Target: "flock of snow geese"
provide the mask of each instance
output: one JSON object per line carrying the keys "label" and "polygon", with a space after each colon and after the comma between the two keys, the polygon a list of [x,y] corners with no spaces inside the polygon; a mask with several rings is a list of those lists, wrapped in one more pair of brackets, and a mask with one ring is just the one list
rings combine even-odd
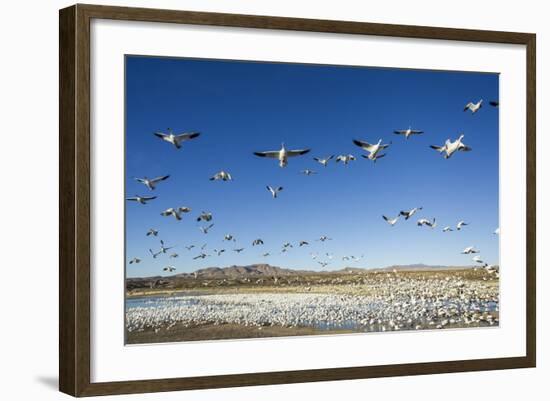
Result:
{"label": "flock of snow geese", "polygon": [[[279,150],[253,152],[255,156],[277,160],[279,167],[284,168],[288,165],[290,158],[298,157],[309,153],[312,149],[286,149],[284,142]],[[365,152],[360,156],[375,163],[379,159],[386,156],[385,150],[391,146],[392,142],[386,144],[380,139],[375,143],[354,139],[353,143]],[[431,148],[442,154],[446,160],[458,152],[467,152],[473,149],[463,143],[464,134],[460,134],[453,142],[449,139],[442,145],[430,145]],[[154,135],[179,150],[183,143],[199,137],[200,132],[192,132],[176,134],[169,128],[167,133],[155,132]],[[351,154],[337,155],[332,155],[325,157],[314,157],[313,160],[326,168],[331,160],[346,165],[357,159]],[[475,254],[472,260],[486,269],[490,272],[498,274],[498,266],[489,264],[482,260],[478,250],[470,245],[461,252],[466,255]],[[381,216],[393,228],[402,216],[406,221],[424,208],[416,207],[409,210],[401,210],[396,217]],[[161,216],[182,220],[183,215],[191,212],[191,208],[186,206],[168,208],[161,212]],[[144,177],[134,179],[153,192],[160,183],[169,179],[170,175],[166,175],[153,178]],[[214,215],[210,212],[202,211],[195,221],[210,224],[198,227],[203,234],[208,234],[215,224],[210,222]],[[406,140],[414,136],[424,134],[422,130],[413,129],[409,125],[408,129],[394,130],[393,134],[404,136]],[[136,195],[125,199],[143,205],[155,200],[157,196]],[[209,181],[233,181],[232,175],[228,172],[222,170],[210,177]],[[468,111],[475,115],[482,107],[483,99],[476,102],[469,102],[464,108],[464,112]],[[436,217],[431,219],[423,218],[418,219],[416,223],[420,227],[424,226],[433,229],[437,227]],[[167,247],[162,239],[158,251],[148,250],[154,260],[174,247]],[[444,226],[443,232],[459,231],[469,224],[462,220],[454,226]],[[266,188],[273,198],[277,198],[283,187],[266,185]],[[205,253],[207,243],[200,247],[201,252],[192,258],[195,260],[207,258],[212,255]],[[325,260],[316,260],[321,256],[317,253],[310,253],[311,257],[324,268],[331,263]],[[351,255],[342,257],[343,261],[360,261],[365,255],[358,257]],[[159,231],[152,227],[145,235],[157,238]],[[225,234],[223,241],[236,243],[236,238],[231,234]],[[282,245],[281,253],[287,252],[294,246],[288,242]],[[260,237],[251,242],[253,247],[260,246],[265,243]],[[306,176],[317,174],[315,170],[305,169],[300,172]],[[218,256],[222,255],[227,249],[213,249],[212,252]],[[175,266],[169,265],[162,270],[170,273],[176,270]],[[129,264],[138,264],[143,260],[136,257],[129,260]],[[324,235],[315,240],[322,242],[332,239]],[[297,245],[301,247],[309,245],[308,241],[300,240]],[[328,252],[322,255],[331,261],[334,256]],[[245,247],[231,249],[237,253],[243,252]],[[494,107],[500,106],[496,100],[488,103]],[[178,257],[178,253],[171,253],[168,258],[173,259]],[[190,251],[197,246],[188,244],[185,248]],[[261,255],[265,257],[270,256],[270,252],[266,252]],[[498,227],[494,232],[497,236],[500,231]]]}

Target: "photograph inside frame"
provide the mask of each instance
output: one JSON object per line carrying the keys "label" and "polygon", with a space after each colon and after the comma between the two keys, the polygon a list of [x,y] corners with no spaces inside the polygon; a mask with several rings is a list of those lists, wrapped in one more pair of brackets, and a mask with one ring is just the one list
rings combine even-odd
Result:
{"label": "photograph inside frame", "polygon": [[499,75],[495,73],[398,69],[392,68],[137,56],[128,56],[125,62],[125,333],[126,344],[136,344],[313,335],[499,327]]}

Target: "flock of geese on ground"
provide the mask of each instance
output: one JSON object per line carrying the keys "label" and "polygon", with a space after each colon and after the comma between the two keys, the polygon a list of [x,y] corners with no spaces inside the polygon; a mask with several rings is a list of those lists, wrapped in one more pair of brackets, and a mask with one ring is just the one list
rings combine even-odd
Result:
{"label": "flock of geese on ground", "polygon": [[[310,153],[311,149],[286,149],[284,142],[279,150],[253,152],[257,157],[276,159],[281,168],[287,167],[289,159]],[[393,143],[384,144],[380,138],[377,143],[371,143],[361,140],[354,139],[353,143],[365,152],[361,157],[374,162],[387,155],[383,152]],[[443,145],[430,145],[431,148],[442,154],[445,159],[450,158],[454,153],[471,151],[473,149],[463,143],[464,134],[460,134],[456,140],[447,139]],[[184,142],[194,139],[200,136],[199,132],[176,134],[169,128],[167,133],[155,132],[154,135],[179,150]],[[313,160],[326,168],[331,160],[346,165],[357,159],[351,154],[337,155],[332,155],[325,157],[314,157]],[[407,220],[424,208],[416,207],[412,209],[400,211],[396,217],[381,216],[390,226],[394,227],[401,217]],[[168,208],[161,212],[161,216],[182,220],[184,214],[191,213],[191,208],[186,206]],[[143,177],[134,179],[153,192],[160,183],[169,179],[170,175],[165,175],[154,178]],[[208,223],[214,218],[211,212],[202,211],[195,221],[209,224],[198,227],[203,234],[208,234],[210,229],[214,228],[214,223]],[[395,130],[394,134],[404,136],[406,140],[415,135],[422,135],[423,131],[410,128]],[[210,177],[209,181],[232,181],[234,177],[228,172],[222,170]],[[168,253],[174,246],[167,247],[162,239],[158,251],[148,250],[153,259]],[[136,195],[125,199],[144,205],[158,197],[155,196]],[[480,255],[475,255],[472,260],[491,272],[498,273],[498,266],[488,264],[481,259]],[[433,229],[437,227],[436,219],[419,218],[416,224],[421,227],[425,226]],[[464,111],[469,111],[473,114],[477,113],[482,107],[483,99],[476,103],[470,102],[464,107]],[[277,198],[283,187],[267,185],[266,188],[273,198]],[[204,259],[212,255],[206,253],[207,244],[200,246],[200,253],[192,258],[193,260]],[[316,260],[321,256],[317,253],[310,253],[311,257],[324,268],[331,263],[326,260]],[[359,262],[365,255],[358,257],[350,255],[342,257],[342,261]],[[462,254],[470,255],[480,253],[472,245],[463,250]],[[294,246],[288,242],[282,245],[281,253],[286,253]],[[462,220],[455,225],[458,232],[469,224]],[[264,245],[264,242],[260,237],[252,241],[252,247]],[[317,174],[315,170],[305,169],[300,172],[307,176]],[[236,242],[235,237],[231,234],[226,234],[222,240]],[[152,228],[145,235],[157,237],[159,231]],[[218,256],[222,255],[227,250],[224,248],[211,250]],[[137,264],[141,262],[141,258],[135,257],[130,260],[128,264]],[[176,267],[169,265],[162,269],[166,272],[174,272]],[[296,246],[301,247],[309,245],[308,241],[300,240]],[[327,251],[323,256],[330,261],[335,256]],[[324,235],[316,240],[323,242],[332,239]],[[232,249],[235,253],[240,253],[246,249],[242,247]],[[453,231],[452,226],[445,226],[442,231],[447,232]],[[170,253],[169,258],[174,259],[180,256],[176,253]],[[491,101],[490,106],[499,107],[498,101]],[[197,246],[188,244],[185,248],[190,251]],[[270,256],[270,252],[266,252],[261,255],[265,257]],[[499,227],[493,233],[499,235]]]}

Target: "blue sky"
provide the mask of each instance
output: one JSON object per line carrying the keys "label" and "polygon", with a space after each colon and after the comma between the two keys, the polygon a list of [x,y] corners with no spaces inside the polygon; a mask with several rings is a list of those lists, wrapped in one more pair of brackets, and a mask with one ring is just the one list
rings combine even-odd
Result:
{"label": "blue sky", "polygon": [[[157,194],[158,198],[145,205],[126,201],[126,258],[140,257],[143,262],[127,266],[128,277],[163,274],[162,268],[170,263],[180,272],[190,272],[203,267],[269,263],[280,267],[321,270],[321,266],[311,258],[310,252],[319,253],[319,259],[331,262],[326,269],[338,269],[346,266],[367,267],[420,263],[444,265],[472,265],[470,256],[459,254],[468,245],[479,247],[483,260],[498,264],[498,237],[492,233],[498,225],[498,110],[488,105],[489,100],[498,100],[498,75],[493,74],[207,60],[128,56],[126,60],[126,196]],[[312,148],[310,154],[290,159],[287,168],[280,168],[276,160],[256,157],[253,152],[279,149],[283,141],[288,148]],[[386,156],[375,164],[358,156],[364,152],[351,142],[355,138],[371,142],[392,141]],[[152,135],[156,131],[166,131],[169,126],[177,132],[200,131],[201,135],[178,150]],[[461,131],[465,134],[464,142],[474,151],[458,153],[446,160],[428,146],[455,139]],[[332,162],[325,168],[311,158],[350,153],[358,158],[346,166]],[[406,222],[403,218],[392,228],[381,217],[419,206],[424,209]],[[153,177],[171,174],[154,192],[135,181],[133,177]],[[159,215],[165,208],[189,206],[193,210],[180,221]],[[163,254],[153,261],[147,249],[158,250],[160,238],[180,256],[174,260]],[[195,219],[202,210],[212,212],[214,226],[205,236]],[[410,126],[425,132],[408,140],[391,132]],[[462,112],[466,102],[484,99],[484,106],[478,113]],[[209,177],[223,169],[233,174],[233,182],[209,181]],[[442,233],[443,226],[454,226],[461,219],[471,223],[459,232]],[[438,228],[416,227],[418,218],[437,218]],[[277,200],[272,198],[265,185],[285,187]],[[342,262],[343,255],[365,256],[360,263]],[[193,260],[204,243],[210,258]],[[296,244],[290,252],[280,254],[283,242]],[[221,241],[227,232],[237,237],[236,244]],[[158,238],[144,235],[151,226],[159,230]],[[299,173],[305,167],[319,172],[308,177]],[[263,238],[265,245],[252,247],[254,238]],[[298,248],[298,240],[308,240],[311,246]],[[324,234],[333,239],[325,242],[314,241]],[[219,258],[212,249],[227,249]],[[198,247],[188,252],[183,246],[192,244]],[[239,254],[231,250],[236,247],[247,248]],[[332,261],[323,255],[328,252],[334,255]],[[270,251],[271,257],[260,256]]]}

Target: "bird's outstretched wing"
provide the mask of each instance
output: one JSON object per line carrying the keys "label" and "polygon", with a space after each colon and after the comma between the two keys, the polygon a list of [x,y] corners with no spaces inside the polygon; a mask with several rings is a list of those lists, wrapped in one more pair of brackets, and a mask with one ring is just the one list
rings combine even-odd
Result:
{"label": "bird's outstretched wing", "polygon": [[175,138],[178,144],[179,143],[198,137],[201,134],[198,132],[191,132],[189,133],[183,133],[178,135],[177,134]]}
{"label": "bird's outstretched wing", "polygon": [[371,144],[367,142],[353,139],[353,143],[357,146],[360,147],[365,150],[369,151],[369,152],[373,150],[374,146]]}
{"label": "bird's outstretched wing", "polygon": [[152,200],[158,198],[155,196],[141,196],[141,198],[145,201],[147,201]]}
{"label": "bird's outstretched wing", "polygon": [[168,136],[168,135],[161,132],[154,132],[154,135],[162,139],[163,139]]}
{"label": "bird's outstretched wing", "polygon": [[494,107],[498,107],[499,105],[499,101],[490,101],[489,104]]}
{"label": "bird's outstretched wing", "polygon": [[155,183],[166,180],[167,179],[171,176],[167,175],[166,176],[162,176],[154,178],[155,179],[149,180],[154,183]]}
{"label": "bird's outstretched wing", "polygon": [[254,152],[255,155],[261,157],[275,158],[279,158],[280,152],[278,151],[267,151],[263,152]]}
{"label": "bird's outstretched wing", "polygon": [[402,135],[406,134],[407,131],[405,130],[394,130],[393,133],[397,135]]}
{"label": "bird's outstretched wing", "polygon": [[423,131],[421,130],[411,130],[411,133],[414,134],[423,134]]}
{"label": "bird's outstretched wing", "polygon": [[430,145],[430,148],[434,149],[435,150],[436,150],[441,153],[442,152],[445,150],[445,146],[442,146]]}
{"label": "bird's outstretched wing", "polygon": [[460,150],[463,151],[471,151],[472,149],[471,147],[464,145],[460,147]]}
{"label": "bird's outstretched wing", "polygon": [[465,106],[463,111],[467,111],[469,109],[473,106],[473,103],[470,102]]}
{"label": "bird's outstretched wing", "polygon": [[293,150],[287,151],[287,156],[290,157],[298,156],[303,155],[309,152],[310,152],[311,149],[304,149],[300,150]]}
{"label": "bird's outstretched wing", "polygon": [[139,199],[136,197],[128,197],[130,198],[126,198],[126,200],[132,201],[136,201]]}

